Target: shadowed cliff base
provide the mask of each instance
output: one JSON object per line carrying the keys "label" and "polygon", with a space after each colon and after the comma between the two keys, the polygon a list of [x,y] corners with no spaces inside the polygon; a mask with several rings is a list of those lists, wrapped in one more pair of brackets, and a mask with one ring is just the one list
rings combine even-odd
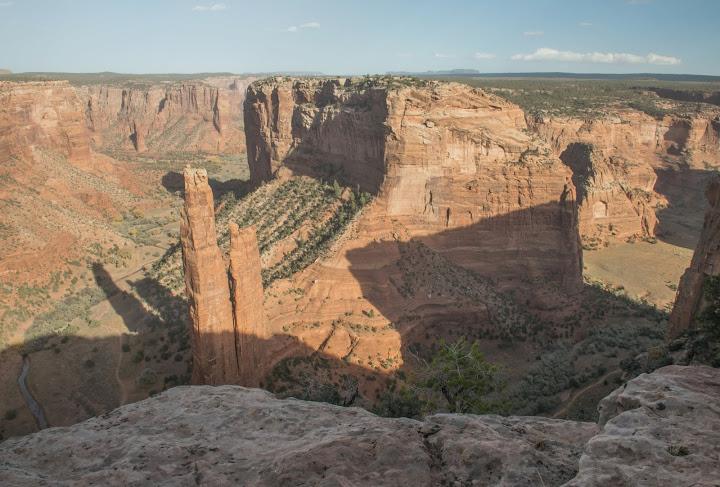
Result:
{"label": "shadowed cliff base", "polygon": [[657,238],[671,244],[690,249],[694,249],[698,241],[702,227],[707,202],[704,193],[704,189],[713,176],[717,174],[717,170],[703,170],[684,168],[677,169],[662,169],[656,170],[658,178],[654,190],[668,199],[667,207],[658,209],[657,214],[659,222],[657,233]]}
{"label": "shadowed cliff base", "polygon": [[[646,318],[652,310],[646,310],[621,296],[598,288],[590,288],[583,304],[592,323],[611,322],[620,317],[636,322],[634,326],[622,325],[599,329],[596,333],[579,326],[572,339],[554,336],[539,342],[502,334],[477,326],[487,322],[482,306],[458,299],[453,306],[446,304],[433,312],[433,305],[401,317],[395,325],[403,337],[403,365],[398,369],[386,369],[378,363],[371,366],[353,363],[351,359],[309,347],[290,334],[277,334],[258,343],[271,359],[262,365],[266,376],[261,385],[282,395],[346,405],[357,405],[372,409],[379,402],[392,405],[386,413],[396,414],[400,411],[422,411],[419,405],[398,395],[419,364],[431,358],[441,338],[451,342],[463,337],[480,340],[491,361],[505,364],[510,386],[506,394],[514,401],[511,410],[525,413],[552,412],[562,401],[562,391],[592,383],[597,374],[616,366],[623,357],[633,355],[658,342],[662,334],[659,323]],[[51,426],[67,425],[104,412],[126,402],[133,402],[154,393],[189,381],[190,359],[186,303],[150,278],[132,282],[133,297],[108,280],[106,270],[96,265],[95,273],[111,303],[134,332],[119,336],[91,339],[70,334],[60,335],[51,334],[2,352],[2,364],[10,364],[8,375],[14,382],[19,375],[23,354],[30,353],[31,367],[28,383],[31,391],[46,412]],[[0,414],[13,409],[18,418],[10,420],[2,417],[2,433],[5,437],[32,431],[36,427],[17,388],[7,388],[16,392],[0,399]],[[581,404],[571,417],[593,418],[594,404]],[[509,355],[527,357],[529,365],[518,363],[517,357],[508,362]],[[418,242],[398,243],[411,253]],[[587,368],[593,361],[603,361],[605,369]],[[530,329],[541,330],[535,317],[530,317]],[[610,382],[604,389],[613,388],[616,382]],[[606,357],[617,353],[617,361]],[[108,353],[122,348],[120,354]]]}

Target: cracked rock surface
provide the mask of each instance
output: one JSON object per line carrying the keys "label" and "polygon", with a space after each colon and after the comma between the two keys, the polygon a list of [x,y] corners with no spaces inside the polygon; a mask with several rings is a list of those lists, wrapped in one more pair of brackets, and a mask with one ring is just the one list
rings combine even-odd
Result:
{"label": "cracked rock surface", "polygon": [[602,429],[596,424],[535,417],[512,417],[439,414],[420,420],[380,418],[364,410],[289,399],[281,401],[265,391],[234,386],[202,386],[176,387],[154,397],[70,427],[55,428],[0,443],[0,485],[16,486],[137,485],[369,486],[502,485],[712,485],[720,477],[718,455],[720,439],[720,369],[672,366],[638,377],[603,400],[601,407]]}

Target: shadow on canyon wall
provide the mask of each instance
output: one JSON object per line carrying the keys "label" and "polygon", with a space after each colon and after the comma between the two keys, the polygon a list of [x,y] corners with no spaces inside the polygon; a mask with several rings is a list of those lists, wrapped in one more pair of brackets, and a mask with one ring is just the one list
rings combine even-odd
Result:
{"label": "shadow on canyon wall", "polygon": [[[238,179],[231,179],[223,181],[217,179],[209,178],[209,184],[213,192],[213,196],[216,202],[224,195],[228,193],[233,193],[236,198],[240,198],[246,195],[252,189],[252,185],[249,181]],[[184,178],[182,173],[174,171],[169,171],[161,178],[161,183],[166,190],[172,193],[179,192],[180,196],[184,197]]]}
{"label": "shadow on canyon wall", "polygon": [[705,188],[712,177],[718,171],[682,168],[678,169],[656,169],[657,179],[654,190],[665,197],[668,202],[667,207],[660,209],[656,212],[659,222],[656,232],[657,238],[670,244],[693,250],[696,246],[702,229],[707,202],[705,195]]}
{"label": "shadow on canyon wall", "polygon": [[[580,295],[584,289],[578,275],[582,266],[579,246],[569,245],[574,210],[560,203],[551,203],[488,218],[476,223],[401,242],[381,240],[347,253],[351,273],[360,284],[364,295],[388,320],[394,321],[401,338],[402,373],[412,369],[414,353],[405,353],[419,341],[436,342],[443,338],[451,340],[463,335],[471,339],[510,340],[535,332],[546,335],[548,344],[563,338],[576,342],[591,325],[587,323],[553,323],[549,315],[569,308],[582,308],[587,304]],[[186,302],[150,277],[129,283],[140,298],[120,288],[101,264],[92,267],[96,282],[129,331],[124,335],[93,339],[72,335],[50,335],[0,353],[21,356],[31,351],[30,389],[45,409],[51,425],[68,425],[120,406],[123,399],[123,381],[131,381],[130,402],[189,380],[190,365],[189,328]],[[259,340],[269,361],[261,365],[264,387],[284,395],[345,405],[360,405],[361,397],[374,401],[393,381],[389,370],[365,367],[326,352],[323,346],[314,350],[290,334],[279,334]],[[24,405],[18,388],[0,400],[0,409]],[[595,289],[598,306],[609,309],[622,298]],[[6,436],[29,433],[30,429],[13,429],[12,422],[1,418],[0,433]],[[495,333],[492,327],[507,327],[509,323],[519,335]],[[577,271],[550,271],[578,266]],[[639,305],[632,312],[648,312]],[[557,247],[568,241],[566,249]]]}
{"label": "shadow on canyon wall", "polygon": [[[128,333],[100,338],[91,338],[69,334],[49,334],[0,351],[0,364],[12,364],[5,373],[12,375],[16,387],[0,394],[0,440],[37,431],[37,424],[21,415],[26,413],[26,404],[17,383],[24,357],[30,357],[28,388],[47,418],[50,426],[66,426],[104,413],[121,405],[123,394],[121,380],[133,381],[132,402],[174,386],[189,383],[191,358],[186,302],[153,279],[145,278],[131,283],[133,288],[156,312],[151,311],[134,295],[119,288],[105,268],[100,263],[92,266],[96,281],[105,294],[109,303],[127,326]],[[360,395],[357,377],[367,378],[380,388],[387,388],[387,374],[355,365],[319,350],[311,349],[293,336],[280,334],[266,339],[251,337],[272,360],[259,365],[265,377],[261,385],[281,395],[351,406]],[[126,366],[136,374],[122,380],[118,374]],[[20,419],[5,414],[12,410]],[[235,338],[228,335],[224,340],[231,341]],[[163,353],[164,344],[171,345]]]}
{"label": "shadow on canyon wall", "polygon": [[[344,102],[342,111],[322,109],[334,103],[333,94],[328,91],[321,93],[314,102],[314,109],[308,109],[302,104],[294,104],[291,126],[293,140],[300,142],[283,157],[282,165],[297,175],[314,177],[329,183],[336,181],[372,194],[377,194],[385,176],[385,147],[388,130],[384,123],[388,115],[384,97],[371,90],[366,93],[357,93]],[[248,158],[252,181],[266,181],[271,179],[270,148],[260,144],[252,144],[253,140],[263,140],[259,133],[253,134],[252,130],[258,131],[263,124],[258,118],[259,111],[246,107],[244,111]],[[277,106],[278,100],[273,98],[272,103]],[[329,83],[324,89],[331,90]]]}

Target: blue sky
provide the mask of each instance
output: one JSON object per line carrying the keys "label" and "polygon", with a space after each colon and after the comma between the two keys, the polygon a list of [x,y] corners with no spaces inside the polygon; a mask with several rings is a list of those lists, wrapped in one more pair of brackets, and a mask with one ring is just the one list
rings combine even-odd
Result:
{"label": "blue sky", "polygon": [[0,0],[0,67],[18,71],[42,71],[155,73],[176,72],[261,72],[285,70],[317,71],[340,74],[357,74],[404,70],[416,71],[467,68],[488,72],[555,71],[592,72],[652,72],[720,75],[720,0],[394,0],[313,0],[221,0]]}

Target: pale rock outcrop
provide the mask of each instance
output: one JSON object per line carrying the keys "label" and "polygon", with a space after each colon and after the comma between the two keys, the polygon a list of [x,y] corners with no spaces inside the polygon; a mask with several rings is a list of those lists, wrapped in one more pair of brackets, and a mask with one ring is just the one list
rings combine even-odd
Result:
{"label": "pale rock outcrop", "polygon": [[579,462],[579,474],[568,486],[675,486],[680,485],[715,486],[720,478],[720,370],[708,367],[667,366],[650,374],[642,374],[602,400],[599,407],[602,432],[589,441]]}
{"label": "pale rock outcrop", "polygon": [[707,276],[717,276],[720,272],[720,177],[716,176],[708,185],[705,192],[708,203],[703,228],[690,265],[683,274],[679,284],[675,302],[669,321],[668,334],[670,338],[676,337],[691,327],[695,318],[704,306],[703,286]]}
{"label": "pale rock outcrop", "polygon": [[245,126],[251,177],[257,183],[285,173],[306,174],[340,179],[348,185],[379,195],[374,205],[363,217],[370,238],[376,238],[402,227],[408,238],[425,238],[424,242],[456,263],[517,286],[528,280],[548,280],[570,293],[581,287],[581,258],[571,171],[554,155],[543,141],[529,135],[522,109],[496,96],[461,84],[410,81],[308,80],[268,79],[250,85],[245,103]]}
{"label": "pale rock outcrop", "polygon": [[55,428],[0,443],[0,483],[13,486],[60,485],[287,485],[421,486],[454,485],[527,486],[608,486],[715,485],[720,474],[718,426],[720,422],[720,369],[670,366],[634,379],[602,401],[602,425],[536,417],[511,417],[440,414],[421,420],[380,418],[364,410],[296,400],[279,400],[264,391],[233,386],[210,387],[204,386],[177,387],[144,401],[122,407],[107,414],[70,427]]}
{"label": "pale rock outcrop", "polygon": [[184,172],[185,190],[185,205],[183,209],[180,234],[182,246],[186,288],[192,329],[191,338],[193,361],[192,383],[197,384],[233,384],[239,382],[239,371],[236,340],[226,267],[217,241],[213,197],[206,170],[186,168]]}

